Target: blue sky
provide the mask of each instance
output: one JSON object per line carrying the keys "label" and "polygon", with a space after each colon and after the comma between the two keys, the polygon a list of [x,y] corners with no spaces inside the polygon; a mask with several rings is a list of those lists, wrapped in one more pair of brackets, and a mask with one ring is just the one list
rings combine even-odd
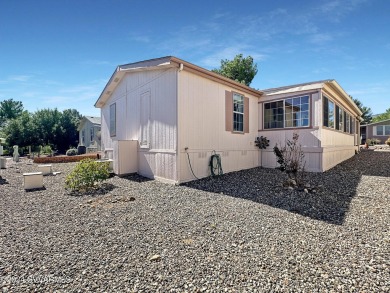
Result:
{"label": "blue sky", "polygon": [[232,59],[237,54],[252,55],[260,70],[250,86],[260,89],[331,78],[336,79],[349,94],[359,99],[375,113],[380,113],[390,106],[390,1],[385,0],[269,1],[182,1],[170,0],[162,1],[87,0],[75,1],[13,1],[2,0],[0,4],[0,100],[11,98],[22,101],[26,109],[30,111],[45,108],[75,108],[85,115],[99,115],[100,111],[93,106],[109,78],[117,65],[153,58],[172,55],[208,69],[218,68],[221,59]]}

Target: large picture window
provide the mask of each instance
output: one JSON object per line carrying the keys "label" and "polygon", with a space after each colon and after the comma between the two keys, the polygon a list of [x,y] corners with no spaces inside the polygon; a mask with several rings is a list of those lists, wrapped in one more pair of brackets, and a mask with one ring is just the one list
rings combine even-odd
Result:
{"label": "large picture window", "polygon": [[379,125],[374,127],[374,135],[381,136],[389,136],[390,134],[390,125]]}
{"label": "large picture window", "polygon": [[110,135],[111,137],[116,136],[116,103],[110,105]]}
{"label": "large picture window", "polygon": [[323,97],[323,125],[330,128],[334,128],[334,119],[335,121],[334,112],[334,103],[327,98],[325,97]]}
{"label": "large picture window", "polygon": [[233,94],[233,131],[239,132],[243,132],[244,130],[244,97],[241,95],[234,93]]}
{"label": "large picture window", "polygon": [[309,125],[309,111],[310,107],[309,96],[302,96],[300,97],[288,98],[284,100],[280,101],[272,102],[264,104],[264,129],[281,128],[308,127]]}

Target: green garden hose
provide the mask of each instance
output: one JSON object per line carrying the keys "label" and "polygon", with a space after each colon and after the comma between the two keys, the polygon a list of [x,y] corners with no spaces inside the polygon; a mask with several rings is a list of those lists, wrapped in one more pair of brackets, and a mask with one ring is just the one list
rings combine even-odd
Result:
{"label": "green garden hose", "polygon": [[223,172],[221,162],[221,157],[218,153],[217,155],[214,149],[212,156],[211,156],[209,165],[210,167],[211,176],[216,176],[223,175]]}

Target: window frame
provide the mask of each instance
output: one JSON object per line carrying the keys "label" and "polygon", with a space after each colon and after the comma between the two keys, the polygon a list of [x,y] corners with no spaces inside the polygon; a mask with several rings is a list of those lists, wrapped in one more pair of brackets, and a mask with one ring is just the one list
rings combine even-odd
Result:
{"label": "window frame", "polygon": [[[245,108],[245,100],[244,102],[245,97],[239,93],[233,92],[232,95],[233,110],[232,112],[233,118],[232,123],[233,121],[233,132],[238,133],[244,133],[245,111],[244,106]],[[238,111],[235,111],[235,96],[241,97],[240,98],[241,100],[241,104],[242,112]],[[238,115],[242,116],[242,121],[235,121],[235,116],[236,116]],[[240,129],[236,129],[237,124],[241,124],[241,131]]]}
{"label": "window frame", "polygon": [[[109,123],[110,121],[109,127],[110,137],[115,137],[116,135],[116,120],[117,122],[116,115],[116,102],[112,104],[111,103],[109,110]],[[115,118],[112,118],[113,117]]]}
{"label": "window frame", "polygon": [[91,127],[90,130],[90,141],[92,142],[94,139],[95,134],[94,127]]}
{"label": "window frame", "polygon": [[[374,126],[374,131],[375,129],[374,134],[376,136],[384,136],[386,137],[390,135],[390,129],[390,125],[376,125],[378,126]],[[382,134],[378,134],[378,128],[379,126],[382,130]],[[386,134],[386,128],[388,128],[389,130],[388,134]]]}
{"label": "window frame", "polygon": [[[334,101],[330,99],[326,96],[323,96],[323,107],[322,111],[323,115],[323,126],[328,128],[331,129],[335,129],[335,124],[336,126],[335,119],[336,121],[335,112],[335,106],[337,106],[337,105]],[[328,125],[325,125],[325,103],[326,105],[327,115],[326,120],[326,124]],[[329,107],[330,103],[332,106],[332,115],[330,115]],[[331,119],[332,124],[333,125],[329,126],[330,117],[332,117],[332,121]]]}
{"label": "window frame", "polygon": [[[311,94],[304,94],[302,95],[286,97],[282,99],[274,100],[267,102],[263,102],[263,129],[265,130],[280,129],[289,129],[306,128],[310,128],[312,124],[311,109]],[[279,113],[276,115],[282,115],[283,119],[283,126],[281,127],[266,127],[266,110],[277,109],[278,109],[282,108],[278,106],[275,108],[266,109],[266,105],[269,104],[273,103],[277,103],[279,102],[283,102],[283,113]],[[299,119],[286,119],[286,114],[292,114],[292,118],[295,113],[294,112],[288,113],[286,111],[286,100],[292,99],[290,100],[292,100],[300,98],[305,98],[303,97],[307,97],[308,101],[307,106],[308,104],[308,109],[303,111],[301,110],[298,112],[300,117]],[[308,124],[304,126],[303,125],[293,126],[294,124],[294,120],[299,120],[301,125],[303,119],[307,119],[308,120]],[[307,112],[308,115],[307,118],[301,118],[302,111],[303,112]],[[286,126],[286,122],[287,120],[292,122],[292,126]],[[294,101],[293,104],[287,106],[294,106]],[[299,105],[304,105],[300,103],[299,103]]]}
{"label": "window frame", "polygon": [[81,145],[84,145],[85,143],[85,129],[83,129],[81,133]]}

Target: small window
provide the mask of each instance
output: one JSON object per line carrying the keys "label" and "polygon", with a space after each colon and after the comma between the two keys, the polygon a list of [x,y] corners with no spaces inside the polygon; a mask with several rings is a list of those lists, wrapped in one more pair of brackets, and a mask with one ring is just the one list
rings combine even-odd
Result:
{"label": "small window", "polygon": [[85,141],[85,130],[82,130],[81,145],[84,145]]}
{"label": "small window", "polygon": [[346,133],[350,133],[350,115],[347,113],[345,113],[345,124],[344,122],[345,126],[345,131]]}
{"label": "small window", "polygon": [[94,139],[94,130],[93,126],[90,130],[90,141],[92,142]]}
{"label": "small window", "polygon": [[233,131],[238,132],[243,132],[244,130],[244,97],[241,95],[234,93],[233,94]]}
{"label": "small window", "polygon": [[116,103],[110,105],[110,135],[111,137],[116,136]]}
{"label": "small window", "polygon": [[323,99],[323,126],[331,128],[334,128],[335,123],[334,122],[335,117],[334,112],[334,103],[324,96]]}
{"label": "small window", "polygon": [[390,135],[390,125],[385,125],[384,128],[385,129],[384,132],[386,136],[389,135]]}
{"label": "small window", "polygon": [[354,123],[355,125],[354,120],[352,117],[352,116],[350,116],[350,134],[354,134],[354,128],[355,130]]}
{"label": "small window", "polygon": [[339,110],[339,130],[344,131],[344,111],[341,107]]}

